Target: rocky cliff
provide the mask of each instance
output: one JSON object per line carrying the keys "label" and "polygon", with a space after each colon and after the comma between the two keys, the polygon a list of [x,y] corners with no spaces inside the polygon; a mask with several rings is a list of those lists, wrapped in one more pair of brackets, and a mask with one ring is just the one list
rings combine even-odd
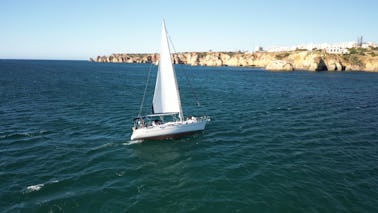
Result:
{"label": "rocky cliff", "polygon": [[[372,49],[373,50],[349,54],[341,55],[329,54],[322,51],[301,51],[279,52],[274,53],[268,52],[242,53],[244,52],[193,52],[177,53],[172,56],[173,62],[176,64],[186,64],[194,66],[249,66],[262,67],[268,70],[277,71],[308,70],[309,71],[349,71],[356,70],[378,72],[378,50]],[[159,59],[159,54],[113,54],[109,56],[99,56],[95,59],[90,59],[91,61],[98,62],[125,63],[157,63]]]}

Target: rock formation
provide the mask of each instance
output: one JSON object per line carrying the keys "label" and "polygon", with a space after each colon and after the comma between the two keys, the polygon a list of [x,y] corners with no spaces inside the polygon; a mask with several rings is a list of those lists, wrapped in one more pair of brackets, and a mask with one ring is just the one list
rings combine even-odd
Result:
{"label": "rock formation", "polygon": [[[354,54],[338,55],[325,53],[324,51],[299,51],[281,52],[257,52],[253,53],[233,52],[187,52],[174,54],[172,57],[173,63],[178,64],[186,64],[194,66],[249,66],[262,67],[267,69],[276,71],[278,70],[287,71],[296,70],[319,71],[347,71],[356,70],[378,72],[378,52],[375,56],[375,50],[371,50],[370,55],[365,53],[361,54]],[[99,56],[95,59],[90,59],[90,61],[113,63],[157,63],[159,60],[159,54],[113,54],[109,56]]]}
{"label": "rock formation", "polygon": [[294,70],[293,65],[287,62],[288,61],[278,60],[274,60],[276,61],[272,61],[266,66],[266,70],[275,71],[290,71]]}

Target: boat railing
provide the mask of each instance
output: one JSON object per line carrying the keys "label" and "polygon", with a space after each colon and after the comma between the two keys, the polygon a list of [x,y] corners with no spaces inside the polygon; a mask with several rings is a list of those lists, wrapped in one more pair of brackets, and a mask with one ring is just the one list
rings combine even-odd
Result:
{"label": "boat railing", "polygon": [[[135,118],[134,121],[133,129],[147,128],[151,128],[164,124],[169,124],[165,126],[173,126],[179,121],[175,119],[172,121],[164,122],[163,120],[157,119],[151,119],[151,117],[137,117],[139,118]],[[208,122],[211,120],[210,117],[211,116],[204,116],[198,117],[188,116],[188,118],[183,122],[185,123],[200,122],[204,122],[204,121]]]}

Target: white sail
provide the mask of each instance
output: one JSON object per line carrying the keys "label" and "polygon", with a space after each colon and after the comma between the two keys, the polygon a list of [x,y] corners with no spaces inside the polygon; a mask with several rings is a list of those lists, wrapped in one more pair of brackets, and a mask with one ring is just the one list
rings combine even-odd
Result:
{"label": "white sail", "polygon": [[172,113],[174,112],[179,113],[180,120],[183,120],[183,115],[180,98],[176,77],[174,69],[172,64],[168,41],[167,34],[164,21],[162,23],[162,33],[160,55],[160,59],[155,88],[153,100],[153,113]]}

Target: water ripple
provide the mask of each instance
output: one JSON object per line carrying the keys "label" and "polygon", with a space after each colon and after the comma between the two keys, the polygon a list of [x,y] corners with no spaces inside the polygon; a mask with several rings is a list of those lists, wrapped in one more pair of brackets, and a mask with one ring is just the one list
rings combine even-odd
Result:
{"label": "water ripple", "polygon": [[[183,69],[189,69],[193,86],[201,102],[201,108],[195,108],[195,98],[187,84],[180,84],[184,113],[196,115],[208,114],[213,119],[202,133],[176,140],[152,141],[130,141],[132,119],[138,110],[149,65],[97,64],[82,62],[54,61],[0,61],[0,114],[4,119],[0,119],[0,212],[90,212],[94,211],[113,212],[138,212],[142,211],[175,212],[265,212],[269,211],[294,212],[377,212],[378,183],[376,176],[378,172],[377,144],[378,132],[378,76],[371,73],[310,73],[306,72],[272,73],[253,68],[207,67],[195,67],[177,66],[178,82],[184,81]],[[151,103],[153,89],[151,85],[146,102]],[[147,113],[151,110],[149,105],[144,108]]]}

